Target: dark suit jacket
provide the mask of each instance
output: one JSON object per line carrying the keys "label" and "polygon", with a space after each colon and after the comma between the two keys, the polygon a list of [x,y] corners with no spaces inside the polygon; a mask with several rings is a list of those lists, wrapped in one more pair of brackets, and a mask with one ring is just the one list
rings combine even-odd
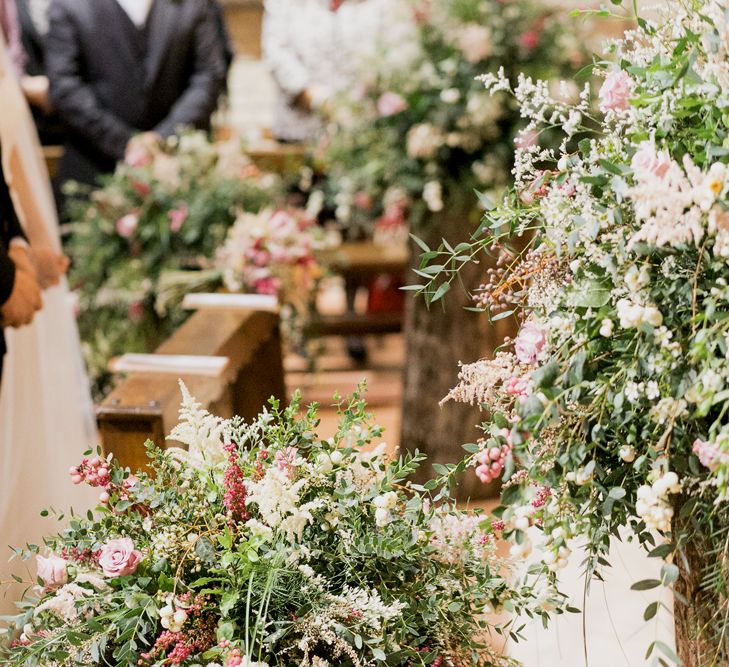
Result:
{"label": "dark suit jacket", "polygon": [[[0,305],[4,304],[10,296],[14,287],[15,279],[15,266],[8,254],[10,241],[14,238],[24,236],[18,220],[2,170],[2,161],[0,152]],[[0,359],[6,350],[3,332],[0,326]]]}
{"label": "dark suit jacket", "polygon": [[153,131],[168,137],[182,124],[206,130],[224,84],[225,70],[222,48],[211,0],[154,0],[144,31],[137,29],[115,0],[53,0],[50,11],[50,29],[45,42],[45,60],[50,83],[51,100],[65,124],[67,132],[66,152],[60,166],[60,180],[73,179],[93,185],[98,174],[113,171],[116,162],[123,158],[127,142],[136,132]]}

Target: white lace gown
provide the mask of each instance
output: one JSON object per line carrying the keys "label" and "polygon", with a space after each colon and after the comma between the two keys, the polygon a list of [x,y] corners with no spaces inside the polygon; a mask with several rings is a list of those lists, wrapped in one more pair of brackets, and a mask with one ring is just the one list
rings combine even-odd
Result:
{"label": "white lace gown", "polygon": [[[8,348],[0,391],[0,581],[7,582],[12,574],[35,579],[35,562],[8,561],[12,553],[9,546],[42,545],[42,536],[57,531],[60,525],[39,515],[43,508],[67,509],[72,506],[77,512],[84,512],[93,504],[94,494],[70,484],[68,469],[79,461],[84,450],[97,443],[92,407],[70,293],[65,281],[43,294],[44,308],[29,327],[6,331]],[[60,250],[57,219],[48,177],[30,112],[10,68],[5,45],[0,34],[0,136],[4,169],[19,218],[31,243],[48,244]],[[23,588],[16,586],[0,590],[0,615],[14,611],[13,600]]]}
{"label": "white lace gown", "polygon": [[527,667],[643,667],[651,662],[645,660],[645,652],[654,640],[661,640],[674,649],[673,615],[662,607],[653,619],[645,622],[643,615],[646,608],[653,601],[660,600],[672,610],[672,598],[667,589],[659,588],[643,591],[632,591],[631,586],[639,580],[660,578],[661,559],[650,559],[637,544],[613,540],[609,561],[613,567],[604,571],[604,581],[592,580],[587,599],[583,600],[585,580],[580,566],[585,554],[580,550],[575,550],[568,567],[560,573],[560,590],[569,596],[571,606],[584,610],[584,614],[568,614],[554,617],[548,630],[543,627],[541,620],[533,621],[527,617],[523,618],[525,641],[507,644],[507,653]]}

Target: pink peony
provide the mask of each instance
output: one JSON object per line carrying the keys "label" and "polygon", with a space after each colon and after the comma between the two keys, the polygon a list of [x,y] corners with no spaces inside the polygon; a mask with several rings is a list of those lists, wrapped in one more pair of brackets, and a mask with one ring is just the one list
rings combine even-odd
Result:
{"label": "pink peony", "polygon": [[139,223],[139,217],[136,212],[132,212],[117,220],[116,225],[116,230],[119,235],[125,238],[131,238],[134,234]]}
{"label": "pink peony", "polygon": [[670,167],[671,159],[666,151],[657,152],[654,145],[650,142],[642,142],[632,159],[631,166],[639,178],[646,174],[651,174],[662,179]]}
{"label": "pink peony", "polygon": [[187,218],[188,214],[188,206],[184,203],[177,208],[169,211],[168,215],[170,223],[170,230],[174,232],[179,232]]}
{"label": "pink peony", "polygon": [[105,576],[110,577],[118,577],[130,575],[136,572],[138,565],[142,558],[142,553],[136,549],[133,541],[129,538],[120,538],[111,540],[102,547],[99,559],[99,564]]}
{"label": "pink peony", "polygon": [[599,92],[600,108],[604,113],[610,110],[624,110],[629,108],[629,102],[632,91],[632,81],[629,75],[623,70],[610,72],[606,78]]}
{"label": "pink peony", "polygon": [[408,105],[404,98],[398,94],[393,92],[384,92],[379,98],[377,102],[377,111],[381,117],[387,117],[395,115],[407,109]]}
{"label": "pink peony", "polygon": [[37,556],[37,572],[39,577],[43,580],[47,588],[56,588],[67,583],[68,579],[67,564],[66,560],[51,553],[48,557]]}
{"label": "pink peony", "polygon": [[515,352],[518,360],[523,363],[532,364],[536,362],[540,353],[546,344],[546,335],[542,328],[533,322],[527,322],[520,330],[515,343]]}

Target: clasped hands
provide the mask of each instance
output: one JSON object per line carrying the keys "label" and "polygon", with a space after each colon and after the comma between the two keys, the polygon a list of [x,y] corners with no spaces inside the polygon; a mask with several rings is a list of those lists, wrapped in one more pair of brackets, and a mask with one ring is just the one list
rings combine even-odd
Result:
{"label": "clasped hands", "polygon": [[68,268],[68,259],[51,248],[46,246],[30,249],[24,245],[12,245],[7,254],[16,266],[16,272],[14,286],[10,296],[0,309],[3,327],[7,326],[17,328],[30,324],[36,312],[42,308],[41,290],[57,285]]}

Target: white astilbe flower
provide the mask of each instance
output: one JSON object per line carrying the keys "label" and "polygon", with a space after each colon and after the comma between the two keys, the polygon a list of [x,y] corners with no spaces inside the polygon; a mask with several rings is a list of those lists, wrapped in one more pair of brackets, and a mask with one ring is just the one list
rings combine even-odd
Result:
{"label": "white astilbe flower", "polygon": [[170,451],[177,458],[184,460],[193,465],[199,465],[205,463],[209,465],[215,465],[225,460],[225,453],[223,449],[223,435],[228,427],[228,421],[210,414],[190,393],[181,379],[179,383],[183,398],[179,413],[180,422],[172,430],[170,434],[166,439],[182,443],[188,446],[188,451],[176,449]]}

